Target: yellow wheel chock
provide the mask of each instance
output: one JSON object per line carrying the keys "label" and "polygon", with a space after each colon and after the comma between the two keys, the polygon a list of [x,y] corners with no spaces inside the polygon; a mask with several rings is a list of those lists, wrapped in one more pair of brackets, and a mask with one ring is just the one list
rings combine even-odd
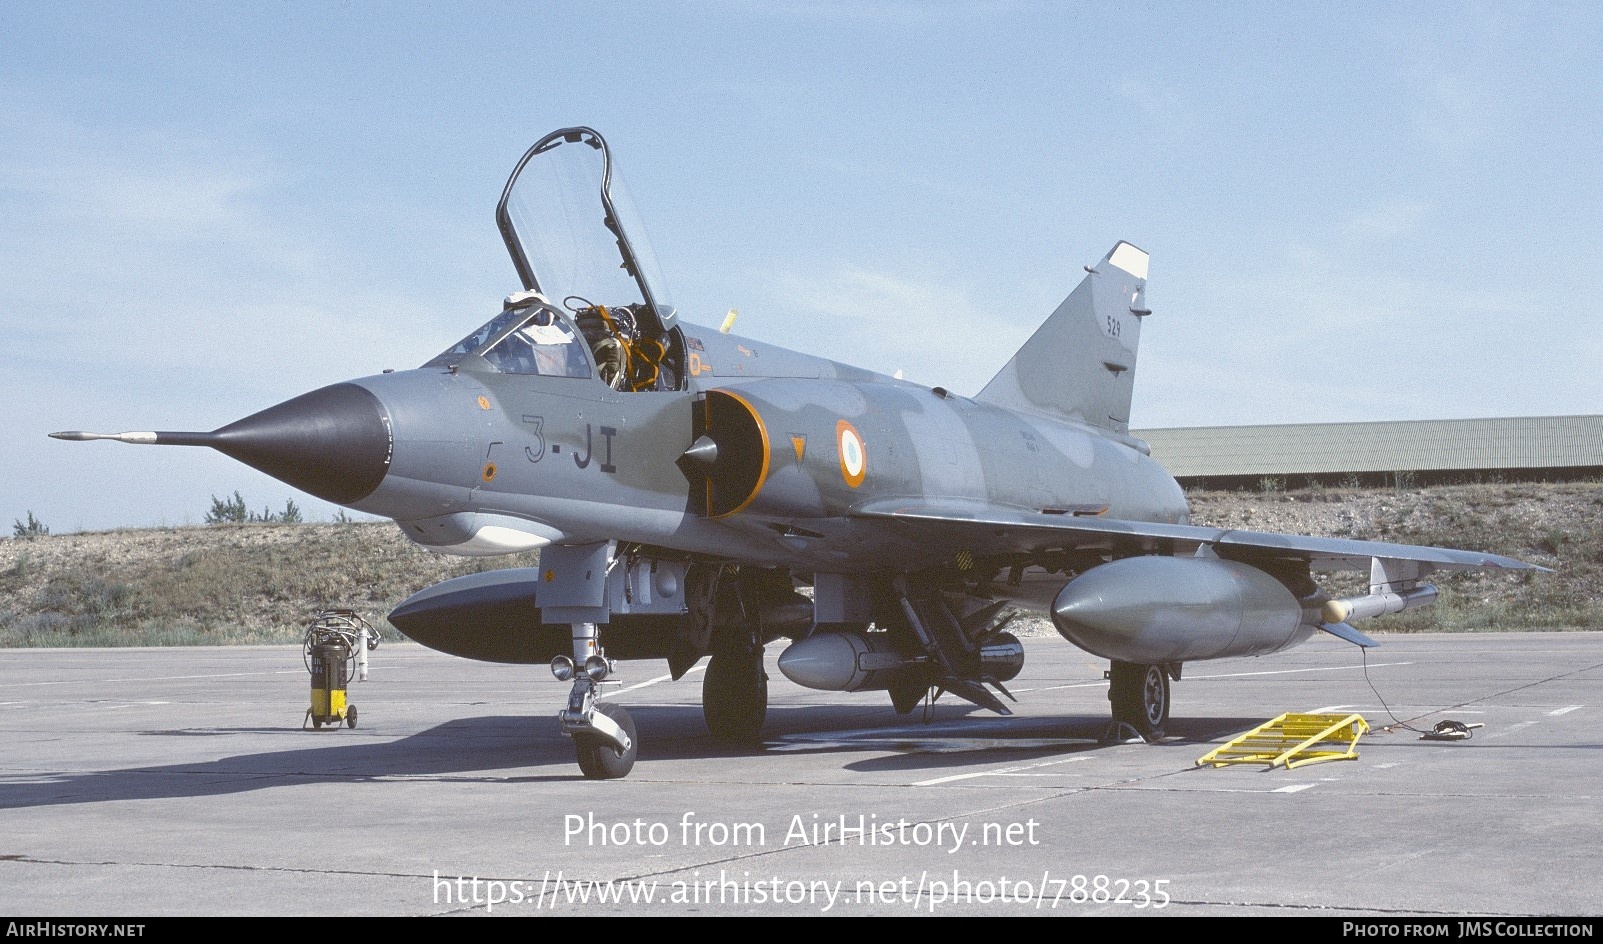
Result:
{"label": "yellow wheel chock", "polygon": [[1288,769],[1323,761],[1357,759],[1356,745],[1360,736],[1371,729],[1360,715],[1285,713],[1196,759],[1196,766],[1220,767],[1237,764],[1262,764],[1271,769],[1278,766]]}

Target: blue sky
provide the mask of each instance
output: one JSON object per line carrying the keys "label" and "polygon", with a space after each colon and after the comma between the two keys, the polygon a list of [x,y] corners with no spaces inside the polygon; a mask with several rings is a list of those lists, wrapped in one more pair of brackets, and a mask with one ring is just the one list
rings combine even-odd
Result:
{"label": "blue sky", "polygon": [[295,501],[314,519],[335,509],[209,451],[61,443],[44,437],[52,429],[211,429],[325,383],[420,364],[493,314],[517,280],[494,227],[493,206],[511,166],[532,141],[555,127],[586,123],[608,136],[684,317],[714,324],[736,306],[740,333],[973,394],[1115,241],[1127,238],[1153,254],[1133,421],[1137,427],[1603,413],[1603,333],[1595,312],[1602,293],[1603,14],[1595,4],[968,3],[21,3],[0,7],[0,434],[0,521],[35,514],[57,532],[200,522],[213,496],[240,491],[255,508]]}

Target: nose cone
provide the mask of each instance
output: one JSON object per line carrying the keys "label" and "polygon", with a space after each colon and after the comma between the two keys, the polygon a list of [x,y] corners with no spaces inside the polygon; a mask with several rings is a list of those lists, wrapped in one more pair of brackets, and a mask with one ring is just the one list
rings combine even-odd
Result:
{"label": "nose cone", "polygon": [[392,449],[392,432],[388,413],[375,395],[356,384],[342,383],[315,390],[222,427],[208,436],[204,444],[308,493],[337,504],[351,504],[373,493],[388,471]]}

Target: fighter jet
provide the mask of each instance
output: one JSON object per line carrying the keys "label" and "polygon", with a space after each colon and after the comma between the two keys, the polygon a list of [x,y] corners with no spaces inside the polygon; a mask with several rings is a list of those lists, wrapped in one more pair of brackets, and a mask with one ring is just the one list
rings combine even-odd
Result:
{"label": "fighter jet", "polygon": [[[601,134],[575,126],[542,137],[518,160],[496,207],[496,220],[522,285],[491,319],[420,367],[329,385],[210,432],[51,433],[58,439],[211,447],[319,498],[393,520],[412,541],[447,554],[498,555],[540,548],[539,565],[457,577],[416,593],[388,616],[411,639],[447,653],[491,662],[545,664],[570,688],[558,718],[586,778],[623,778],[636,762],[640,736],[626,709],[604,697],[622,658],[664,658],[676,680],[706,656],[702,710],[711,735],[724,741],[760,743],[767,703],[766,646],[783,643],[776,667],[795,683],[822,691],[885,692],[898,713],[945,693],[1004,715],[1025,650],[1005,626],[1015,611],[1045,612],[1066,640],[1107,661],[1113,733],[1160,740],[1170,714],[1171,686],[1188,662],[1277,652],[1323,631],[1365,647],[1374,643],[1350,623],[1432,602],[1432,571],[1538,568],[1506,557],[1469,551],[1193,526],[1183,491],[1128,427],[1138,344],[1147,318],[1148,253],[1118,241],[984,388],[972,397],[816,357],[682,320],[669,299]],[[1367,594],[1332,598],[1313,575],[1353,569],[1370,571]]]}

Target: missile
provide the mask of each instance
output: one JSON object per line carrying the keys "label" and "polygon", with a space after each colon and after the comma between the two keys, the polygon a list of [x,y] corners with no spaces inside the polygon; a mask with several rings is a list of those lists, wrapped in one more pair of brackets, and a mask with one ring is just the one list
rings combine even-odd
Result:
{"label": "missile", "polygon": [[783,674],[797,684],[817,690],[846,691],[884,690],[912,667],[915,660],[894,650],[886,633],[818,632],[789,646],[780,654],[777,664]]}
{"label": "missile", "polygon": [[1323,604],[1321,615],[1327,623],[1341,623],[1395,613],[1434,602],[1437,597],[1436,587],[1429,585],[1424,585],[1406,591],[1373,593],[1368,595],[1332,599]]}
{"label": "missile", "polygon": [[1317,615],[1308,613],[1288,589],[1268,573],[1246,564],[1227,560],[1144,556],[1118,560],[1092,568],[1066,584],[1053,601],[1051,617],[1060,634],[1079,647],[1110,660],[1149,665],[1273,652],[1309,638],[1317,626]]}
{"label": "missile", "polygon": [[[856,692],[888,689],[930,665],[926,657],[905,655],[894,648],[887,633],[820,632],[792,644],[781,653],[777,664],[783,674],[797,684],[818,690]],[[979,649],[979,667],[984,679],[1005,682],[1017,677],[1023,666],[1023,645],[1012,633],[999,633]]]}
{"label": "missile", "polygon": [[1024,650],[1022,642],[1011,633],[1001,632],[991,637],[980,649],[980,663],[983,676],[997,682],[1006,682],[1016,678],[1022,670],[1024,659]]}

